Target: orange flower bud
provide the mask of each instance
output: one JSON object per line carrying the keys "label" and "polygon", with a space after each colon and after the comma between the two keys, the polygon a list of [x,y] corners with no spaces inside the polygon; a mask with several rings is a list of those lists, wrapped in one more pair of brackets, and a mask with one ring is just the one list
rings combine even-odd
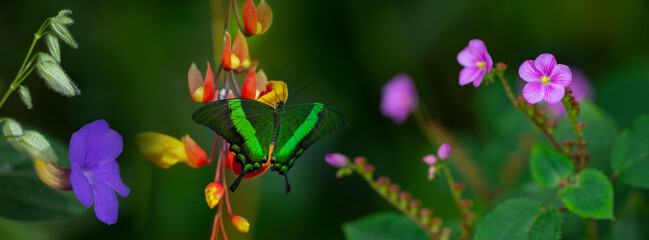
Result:
{"label": "orange flower bud", "polygon": [[[188,136],[184,137],[182,141],[167,135],[155,132],[142,132],[135,135],[136,146],[145,159],[152,162],[157,165],[164,168],[168,168],[179,162],[183,162],[193,167],[199,167],[205,164],[206,158],[205,152]],[[193,156],[191,161],[189,155]]]}
{"label": "orange flower bud", "polygon": [[239,58],[234,54],[233,55],[231,44],[231,37],[229,33],[225,32],[226,41],[226,45],[223,51],[222,58],[222,64],[225,68],[225,70],[239,69],[241,67],[241,63]]}
{"label": "orange flower bud", "polygon": [[241,95],[242,98],[251,99],[256,99],[256,82],[255,69],[251,69],[253,70],[250,70],[243,83]]}
{"label": "orange flower bud", "polygon": [[243,6],[242,10],[242,14],[244,25],[244,30],[251,35],[257,34],[260,29],[258,29],[258,24],[257,13],[254,4],[251,0],[247,0]]}
{"label": "orange flower bud", "polygon": [[196,168],[201,166],[205,164],[206,162],[207,156],[205,151],[198,145],[196,143],[190,136],[186,134],[186,135],[181,138],[181,141],[183,141],[185,150],[187,156],[189,161],[185,162],[190,166]]}
{"label": "orange flower bud", "polygon": [[211,209],[213,209],[219,203],[225,192],[225,189],[222,184],[221,184],[217,182],[213,182],[209,184],[208,184],[206,188],[205,189],[205,194],[206,202]]}
{"label": "orange flower bud", "polygon": [[199,70],[193,62],[190,68],[188,74],[188,83],[190,94],[193,100],[197,102],[206,103],[213,99],[214,95],[215,87],[214,77],[209,62],[207,64],[207,71],[205,79],[205,83]]}
{"label": "orange flower bud", "polygon": [[249,230],[250,225],[247,219],[237,215],[237,216],[232,217],[232,223],[237,229],[239,231],[243,233],[247,233]]}

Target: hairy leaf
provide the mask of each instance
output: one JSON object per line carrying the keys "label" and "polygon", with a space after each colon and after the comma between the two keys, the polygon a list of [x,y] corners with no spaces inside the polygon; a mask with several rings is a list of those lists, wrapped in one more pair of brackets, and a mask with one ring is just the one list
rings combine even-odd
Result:
{"label": "hairy leaf", "polygon": [[613,219],[613,189],[609,180],[604,174],[597,170],[593,169],[585,169],[576,176],[576,178],[565,187],[560,190],[559,194],[567,209],[574,213],[583,217],[598,219]]}
{"label": "hairy leaf", "polygon": [[479,226],[474,238],[476,240],[504,240],[513,239],[530,240],[553,239],[555,240],[560,238],[561,216],[555,208],[546,208],[536,201],[527,199],[515,199],[505,202],[489,213]]}
{"label": "hairy leaf", "polygon": [[649,115],[645,115],[638,118],[634,123],[632,127],[624,131],[620,136],[614,147],[611,162],[612,167],[619,180],[635,187],[649,188]]}
{"label": "hairy leaf", "polygon": [[530,167],[533,178],[542,185],[548,187],[554,187],[558,185],[559,181],[567,179],[574,171],[573,162],[564,154],[559,152],[553,148],[547,146],[539,143],[536,143],[533,148],[531,154]]}

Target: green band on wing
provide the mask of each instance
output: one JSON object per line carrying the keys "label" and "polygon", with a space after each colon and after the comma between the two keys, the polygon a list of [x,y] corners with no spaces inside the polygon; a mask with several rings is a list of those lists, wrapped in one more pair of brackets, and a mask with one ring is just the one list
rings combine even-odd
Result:
{"label": "green band on wing", "polygon": [[231,119],[234,127],[245,140],[243,144],[245,149],[249,151],[248,156],[252,158],[256,158],[261,159],[263,156],[262,148],[256,136],[256,131],[251,124],[246,118],[245,114],[241,106],[241,101],[228,101],[231,111]]}
{"label": "green band on wing", "polygon": [[[277,155],[280,156],[289,156],[295,149],[298,145],[300,141],[310,133],[313,129],[318,119],[318,114],[324,109],[324,104],[319,103],[315,103],[311,111],[307,117],[304,121],[296,130],[293,135],[282,147]],[[285,160],[288,161],[288,159]]]}

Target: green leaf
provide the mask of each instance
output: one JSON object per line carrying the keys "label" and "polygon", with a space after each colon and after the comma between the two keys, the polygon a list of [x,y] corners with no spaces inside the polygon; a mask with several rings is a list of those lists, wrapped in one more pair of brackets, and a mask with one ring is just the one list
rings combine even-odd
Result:
{"label": "green leaf", "polygon": [[32,109],[33,106],[32,103],[31,95],[29,90],[26,86],[20,85],[18,91],[18,93],[21,99],[28,109]]}
{"label": "green leaf", "polygon": [[486,216],[479,226],[473,240],[490,240],[527,239],[531,240],[542,239],[559,239],[561,234],[561,216],[555,208],[546,208],[536,201],[527,199],[512,199],[500,205]]}
{"label": "green leaf", "polygon": [[53,32],[62,40],[67,44],[76,49],[78,46],[76,42],[63,23],[57,18],[52,18],[50,26],[52,31]]}
{"label": "green leaf", "polygon": [[[7,141],[0,140],[0,158],[2,161],[2,167],[0,167],[0,217],[8,219],[27,221],[33,221],[56,220],[67,218],[78,215],[83,212],[86,208],[81,204],[72,191],[67,192],[63,192],[52,189],[40,181],[34,170],[33,162],[25,153],[19,152],[9,145]],[[60,148],[64,145],[53,141],[52,146]],[[55,149],[59,152],[67,152],[67,149]]]}
{"label": "green leaf", "polygon": [[611,164],[613,169],[619,180],[635,187],[645,188],[649,188],[649,115],[643,115],[636,120],[630,128],[625,130],[620,136],[613,149]]}
{"label": "green leaf", "polygon": [[[597,106],[588,100],[583,100],[580,104],[580,112],[578,120],[585,123],[585,127],[583,131],[583,139],[587,141],[587,145],[586,149],[590,154],[588,165],[591,168],[595,168],[606,173],[610,170],[610,157],[617,136],[619,131],[615,121],[607,114]],[[565,119],[560,122],[555,131],[555,139],[560,142],[565,139],[570,139],[575,140],[576,138],[569,119]]]}
{"label": "green leaf", "polygon": [[559,152],[553,148],[547,146],[536,142],[532,150],[530,163],[530,167],[533,178],[542,185],[548,187],[554,187],[558,185],[559,181],[565,180],[573,174],[574,170],[573,162],[564,154]]}
{"label": "green leaf", "polygon": [[37,65],[37,70],[40,75],[45,81],[50,88],[59,93],[65,96],[74,96],[79,94],[79,90],[77,88],[64,71],[57,62],[51,61],[52,57],[50,55],[42,53],[40,60]]}
{"label": "green leaf", "polygon": [[371,215],[355,221],[346,223],[342,226],[346,239],[351,240],[409,240],[430,239],[426,232],[420,228],[417,224],[407,217],[402,214],[389,212],[384,212]]}
{"label": "green leaf", "polygon": [[56,61],[60,63],[61,59],[61,55],[59,41],[57,37],[51,34],[47,34],[46,37],[46,44],[50,53],[50,55],[54,57]]}
{"label": "green leaf", "polygon": [[603,219],[613,219],[613,189],[609,180],[604,174],[597,170],[593,169],[585,169],[577,175],[574,181],[569,181],[568,185],[561,189],[559,193],[562,201],[565,205],[567,209],[576,214],[586,218]]}

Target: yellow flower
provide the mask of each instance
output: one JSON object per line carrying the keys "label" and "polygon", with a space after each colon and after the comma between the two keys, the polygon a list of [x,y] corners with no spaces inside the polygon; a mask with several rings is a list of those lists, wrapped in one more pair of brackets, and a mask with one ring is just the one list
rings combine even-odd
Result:
{"label": "yellow flower", "polygon": [[143,132],[136,134],[135,139],[138,149],[145,159],[152,162],[160,167],[167,168],[174,165],[178,162],[183,162],[192,167],[200,167],[206,163],[206,153],[186,134],[182,139],[182,141],[167,135],[155,132]]}
{"label": "yellow flower", "polygon": [[[269,81],[265,86],[265,88],[259,95],[258,101],[262,102],[271,106],[275,107],[275,104],[280,101],[285,102],[288,97],[288,93],[287,84],[282,81]],[[265,73],[264,76],[265,78]]]}
{"label": "yellow flower", "polygon": [[237,215],[237,216],[232,217],[232,223],[237,229],[239,231],[243,233],[247,233],[249,230],[250,225],[247,219]]}
{"label": "yellow flower", "polygon": [[211,182],[205,189],[205,193],[206,201],[208,205],[211,209],[215,207],[220,201],[225,192],[225,189],[222,184],[221,184],[217,182]]}

